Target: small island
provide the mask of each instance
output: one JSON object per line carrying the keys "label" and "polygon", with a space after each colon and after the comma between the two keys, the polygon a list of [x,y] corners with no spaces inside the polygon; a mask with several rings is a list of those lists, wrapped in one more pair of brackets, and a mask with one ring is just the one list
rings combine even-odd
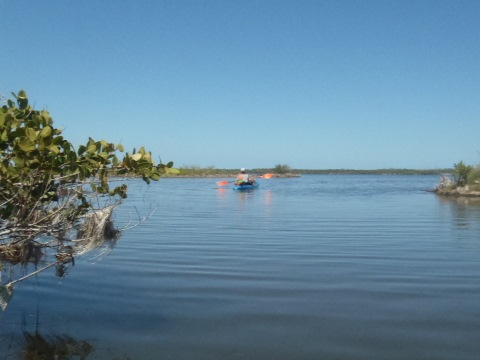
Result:
{"label": "small island", "polygon": [[434,192],[443,196],[457,196],[480,197],[480,166],[465,165],[461,160],[459,163],[455,164],[450,176],[448,175],[442,175],[440,183],[435,187]]}

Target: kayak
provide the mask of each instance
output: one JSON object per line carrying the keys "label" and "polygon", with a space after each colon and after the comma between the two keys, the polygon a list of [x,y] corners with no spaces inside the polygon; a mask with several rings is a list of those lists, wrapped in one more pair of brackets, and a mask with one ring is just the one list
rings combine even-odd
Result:
{"label": "kayak", "polygon": [[244,184],[234,185],[234,187],[233,189],[237,191],[252,190],[256,189],[259,187],[259,183],[257,182],[252,183],[254,184]]}

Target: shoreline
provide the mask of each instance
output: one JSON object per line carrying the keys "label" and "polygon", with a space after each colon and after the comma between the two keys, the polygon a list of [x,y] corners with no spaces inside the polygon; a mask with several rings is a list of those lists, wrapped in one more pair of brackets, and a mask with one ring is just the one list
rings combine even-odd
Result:
{"label": "shoreline", "polygon": [[446,190],[444,189],[435,189],[434,191],[437,195],[445,197],[480,197],[480,191],[470,190],[469,190],[468,186],[464,187],[461,187],[453,189]]}
{"label": "shoreline", "polygon": [[[168,175],[170,174],[166,174],[161,176],[163,178],[234,178],[239,174],[176,174]],[[302,176],[299,174],[273,174],[275,175],[271,178],[298,178]],[[256,178],[260,178],[261,175],[254,174],[250,174],[252,175]]]}

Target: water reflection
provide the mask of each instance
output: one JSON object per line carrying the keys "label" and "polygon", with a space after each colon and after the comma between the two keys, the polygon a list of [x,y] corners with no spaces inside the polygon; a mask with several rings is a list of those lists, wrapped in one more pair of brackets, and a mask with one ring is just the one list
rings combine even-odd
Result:
{"label": "water reflection", "polygon": [[268,207],[272,205],[273,197],[273,193],[271,190],[267,190],[262,193],[262,204],[266,207]]}
{"label": "water reflection", "polygon": [[245,209],[246,203],[256,199],[260,199],[263,207],[267,210],[272,204],[274,195],[273,191],[269,189],[234,191],[230,188],[216,188],[216,194],[217,200],[221,207],[229,207],[231,199],[239,200],[239,205],[240,203],[242,209]]}
{"label": "water reflection", "polygon": [[[21,326],[21,337],[11,340],[6,359],[43,360],[65,360],[76,359],[85,360],[88,358],[92,359],[96,357],[97,350],[90,341],[77,339],[75,337],[65,334],[58,335],[42,333],[39,321],[39,313],[37,310],[35,329],[32,331],[28,331],[24,314]],[[111,354],[106,358],[116,359],[121,359],[117,355]],[[131,358],[124,353],[121,358],[126,360]],[[106,359],[105,355],[101,357]]]}
{"label": "water reflection", "polygon": [[[31,243],[23,244],[11,244],[3,245],[0,249],[0,310],[4,312],[13,294],[15,285],[54,266],[55,268],[55,275],[60,278],[64,278],[69,272],[70,266],[75,266],[75,256],[80,256],[89,253],[97,253],[95,257],[101,257],[112,250],[116,246],[119,236],[112,237],[94,237],[86,238],[73,242],[71,246],[63,243],[58,243],[54,246],[47,247],[42,244]],[[14,280],[16,273],[24,276],[19,276]]]}
{"label": "water reflection", "polygon": [[221,187],[217,188],[217,197],[221,200],[223,200],[227,198],[228,192],[232,189],[220,188]]}
{"label": "water reflection", "polygon": [[236,194],[237,198],[243,201],[245,201],[245,200],[253,197],[255,193],[255,190],[243,190],[241,191],[235,191],[235,196]]}
{"label": "water reflection", "polygon": [[480,207],[480,197],[474,196],[444,196],[438,195],[437,198],[442,205],[449,204],[454,204],[470,206],[476,206]]}
{"label": "water reflection", "polygon": [[471,197],[439,197],[439,201],[442,206],[446,206],[450,210],[453,215],[452,218],[455,222],[458,227],[464,227],[477,222],[480,214],[480,199]]}
{"label": "water reflection", "polygon": [[88,356],[94,352],[93,346],[88,342],[84,340],[78,340],[66,335],[48,337],[43,335],[38,330],[33,333],[24,332],[24,337],[25,343],[24,348],[21,352],[22,356],[21,358],[27,360],[51,360],[62,359],[66,360],[71,359],[87,359]]}

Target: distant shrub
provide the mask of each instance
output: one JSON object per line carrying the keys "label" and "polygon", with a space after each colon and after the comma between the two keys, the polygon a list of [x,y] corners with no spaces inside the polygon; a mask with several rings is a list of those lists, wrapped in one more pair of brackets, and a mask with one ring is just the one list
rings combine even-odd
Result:
{"label": "distant shrub", "polygon": [[466,185],[468,180],[469,175],[473,169],[473,167],[469,165],[464,164],[462,160],[458,163],[454,164],[454,168],[452,172],[452,175],[456,186],[462,187]]}
{"label": "distant shrub", "polygon": [[274,167],[273,171],[278,174],[285,174],[289,172],[291,168],[290,167],[289,165],[285,164],[278,164]]}
{"label": "distant shrub", "polygon": [[477,166],[472,168],[467,177],[467,184],[470,186],[480,187],[480,166]]}

